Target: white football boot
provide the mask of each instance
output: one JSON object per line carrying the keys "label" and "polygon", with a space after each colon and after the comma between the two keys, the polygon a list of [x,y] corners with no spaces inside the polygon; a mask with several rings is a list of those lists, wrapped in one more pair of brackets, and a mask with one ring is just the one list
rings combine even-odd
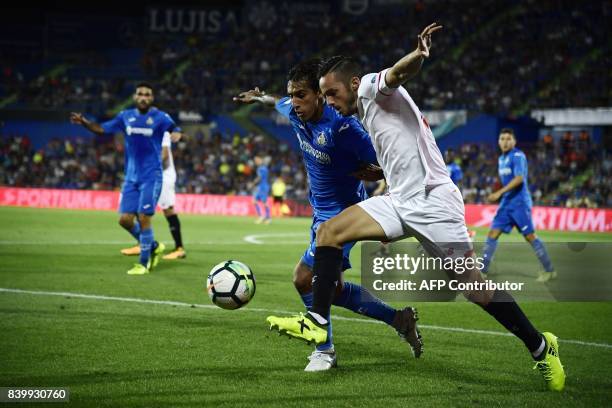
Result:
{"label": "white football boot", "polygon": [[336,353],[333,347],[329,350],[321,351],[315,350],[308,358],[310,361],[306,367],[305,367],[304,371],[309,372],[313,372],[326,371],[331,369],[337,367],[337,358]]}

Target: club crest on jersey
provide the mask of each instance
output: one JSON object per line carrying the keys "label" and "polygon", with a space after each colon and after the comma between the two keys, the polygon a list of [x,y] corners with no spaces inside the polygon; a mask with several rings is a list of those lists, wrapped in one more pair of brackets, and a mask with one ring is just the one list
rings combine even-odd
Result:
{"label": "club crest on jersey", "polygon": [[316,141],[319,146],[325,146],[327,143],[327,139],[325,133],[326,132],[321,132],[318,136],[316,140]]}
{"label": "club crest on jersey", "polygon": [[154,122],[152,117],[149,117],[146,122],[146,124],[150,126],[151,124],[152,126]]}

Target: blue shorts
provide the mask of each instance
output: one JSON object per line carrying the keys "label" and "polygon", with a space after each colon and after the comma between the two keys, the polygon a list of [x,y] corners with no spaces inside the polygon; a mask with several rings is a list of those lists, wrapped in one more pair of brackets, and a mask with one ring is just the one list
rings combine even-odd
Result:
{"label": "blue shorts", "polygon": [[162,178],[141,182],[125,181],[122,188],[120,202],[120,213],[138,214],[153,215],[161,192],[162,182]]}
{"label": "blue shorts", "polygon": [[[320,224],[336,215],[336,214],[329,216],[319,216],[315,215],[313,218],[313,221],[310,232],[310,242],[309,246],[304,253],[301,259],[303,263],[307,265],[312,269],[314,264],[314,256],[316,248],[316,232]],[[351,264],[349,258],[350,252],[352,248],[355,244],[355,242],[351,242],[343,245],[343,262],[342,269],[343,271],[351,268]]]}
{"label": "blue shorts", "polygon": [[261,187],[255,192],[254,196],[254,200],[256,201],[260,201],[265,203],[267,201],[269,193],[269,187],[267,188],[261,188]]}
{"label": "blue shorts", "polygon": [[519,232],[524,235],[528,235],[535,232],[535,231],[531,215],[531,207],[527,206],[504,207],[500,206],[493,220],[491,228],[494,229],[500,230],[504,233],[509,233],[515,226]]}

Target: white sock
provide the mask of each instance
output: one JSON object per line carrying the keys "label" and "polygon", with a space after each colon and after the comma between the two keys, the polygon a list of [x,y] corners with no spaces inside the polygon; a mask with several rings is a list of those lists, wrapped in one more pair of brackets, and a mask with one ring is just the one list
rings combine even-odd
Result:
{"label": "white sock", "polygon": [[542,340],[540,345],[536,351],[532,352],[532,356],[535,358],[536,358],[541,355],[545,348],[546,344],[546,343],[543,336],[542,335]]}
{"label": "white sock", "polygon": [[328,323],[327,319],[323,318],[320,314],[310,311],[307,313],[316,320],[316,322],[320,324],[320,325],[324,325]]}

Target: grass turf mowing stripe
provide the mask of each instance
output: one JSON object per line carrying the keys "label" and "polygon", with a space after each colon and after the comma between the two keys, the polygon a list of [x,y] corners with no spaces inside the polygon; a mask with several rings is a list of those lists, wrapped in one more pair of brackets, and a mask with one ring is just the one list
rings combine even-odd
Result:
{"label": "grass turf mowing stripe", "polygon": [[[39,291],[10,288],[0,288],[0,292],[16,294],[25,294],[39,296],[56,296],[98,300],[139,303],[147,304],[166,305],[195,308],[212,309],[220,309],[216,306],[212,305],[196,304],[177,301],[158,300],[100,295],[64,292]],[[510,333],[493,331],[440,326],[430,325],[420,325],[423,329],[486,335],[504,336],[509,337],[514,336]],[[559,341],[565,344],[571,344],[609,349],[612,349],[612,344],[591,342],[569,339],[559,339]],[[382,324],[382,322],[357,318],[353,318],[340,316],[332,316],[333,320],[351,321],[361,323],[373,323]],[[289,311],[260,308],[248,308],[239,310],[253,312],[291,314]]]}

